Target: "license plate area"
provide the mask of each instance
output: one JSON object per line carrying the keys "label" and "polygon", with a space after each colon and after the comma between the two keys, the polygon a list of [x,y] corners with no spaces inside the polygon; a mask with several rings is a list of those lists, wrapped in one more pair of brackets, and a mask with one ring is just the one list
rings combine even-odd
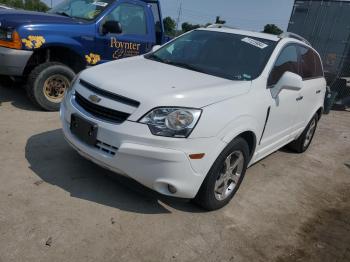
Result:
{"label": "license plate area", "polygon": [[92,146],[95,146],[97,142],[97,139],[98,125],[83,118],[75,114],[71,114],[71,120],[70,129],[72,133],[73,134],[80,140],[85,143]]}

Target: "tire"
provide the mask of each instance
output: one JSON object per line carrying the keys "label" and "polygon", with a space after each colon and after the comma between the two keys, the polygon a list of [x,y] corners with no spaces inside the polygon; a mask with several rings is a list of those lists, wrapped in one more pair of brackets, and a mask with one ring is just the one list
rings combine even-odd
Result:
{"label": "tire", "polygon": [[13,86],[13,82],[10,77],[2,75],[0,75],[0,86],[7,87],[9,87]]}
{"label": "tire", "polygon": [[[236,138],[222,151],[214,163],[207,175],[197,195],[194,200],[194,202],[209,211],[220,209],[229,203],[239,188],[244,178],[249,160],[249,147],[246,141],[242,138]],[[231,155],[231,159],[230,157],[231,172],[228,171],[227,166],[227,161]],[[234,180],[227,179],[224,175],[231,174]],[[232,170],[233,167],[237,160],[240,160],[238,166]],[[224,186],[228,186],[227,190],[225,190]],[[223,182],[222,186],[218,187],[221,183]],[[226,197],[224,192],[227,192]],[[227,182],[224,182],[226,178]]]}
{"label": "tire", "polygon": [[309,147],[313,139],[315,132],[317,128],[318,121],[318,117],[316,113],[313,117],[308,124],[303,132],[298,139],[294,141],[287,146],[289,148],[297,153],[302,153],[306,151]]}
{"label": "tire", "polygon": [[65,89],[68,88],[75,75],[74,71],[67,66],[61,63],[55,62],[47,62],[34,68],[29,75],[27,84],[26,88],[27,94],[30,100],[35,104],[41,108],[47,111],[58,111],[60,107],[60,102],[62,101]]}

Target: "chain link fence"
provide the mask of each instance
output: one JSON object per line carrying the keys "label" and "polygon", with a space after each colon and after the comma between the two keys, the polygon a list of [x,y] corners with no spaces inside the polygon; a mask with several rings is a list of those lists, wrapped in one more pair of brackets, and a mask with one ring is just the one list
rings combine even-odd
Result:
{"label": "chain link fence", "polygon": [[314,0],[304,1],[296,0],[294,6],[288,28],[289,32],[297,33],[307,39],[320,54],[322,58],[326,77],[330,92],[329,96],[334,103],[333,108],[347,110],[350,108],[350,0]]}

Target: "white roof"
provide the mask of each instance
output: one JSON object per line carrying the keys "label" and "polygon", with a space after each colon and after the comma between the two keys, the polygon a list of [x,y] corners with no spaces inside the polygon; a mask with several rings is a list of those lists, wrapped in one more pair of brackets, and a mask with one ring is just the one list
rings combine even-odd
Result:
{"label": "white roof", "polygon": [[275,35],[264,33],[251,31],[245,30],[236,29],[225,27],[224,26],[221,28],[199,28],[199,30],[205,30],[210,31],[223,32],[236,34],[243,35],[265,39],[273,41],[278,41],[281,39],[276,35]]}

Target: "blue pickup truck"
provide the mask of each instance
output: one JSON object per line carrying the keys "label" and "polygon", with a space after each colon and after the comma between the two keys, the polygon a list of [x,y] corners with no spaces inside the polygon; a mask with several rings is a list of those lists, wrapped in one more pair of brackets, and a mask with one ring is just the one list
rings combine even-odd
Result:
{"label": "blue pickup truck", "polygon": [[49,111],[57,111],[65,91],[76,74],[87,67],[92,66],[109,61],[143,54],[151,51],[153,46],[163,44],[168,40],[164,33],[160,3],[156,0],[65,0],[46,13],[15,10],[0,10],[0,75],[24,78],[27,82],[26,88],[29,97],[32,101],[43,109]]}

